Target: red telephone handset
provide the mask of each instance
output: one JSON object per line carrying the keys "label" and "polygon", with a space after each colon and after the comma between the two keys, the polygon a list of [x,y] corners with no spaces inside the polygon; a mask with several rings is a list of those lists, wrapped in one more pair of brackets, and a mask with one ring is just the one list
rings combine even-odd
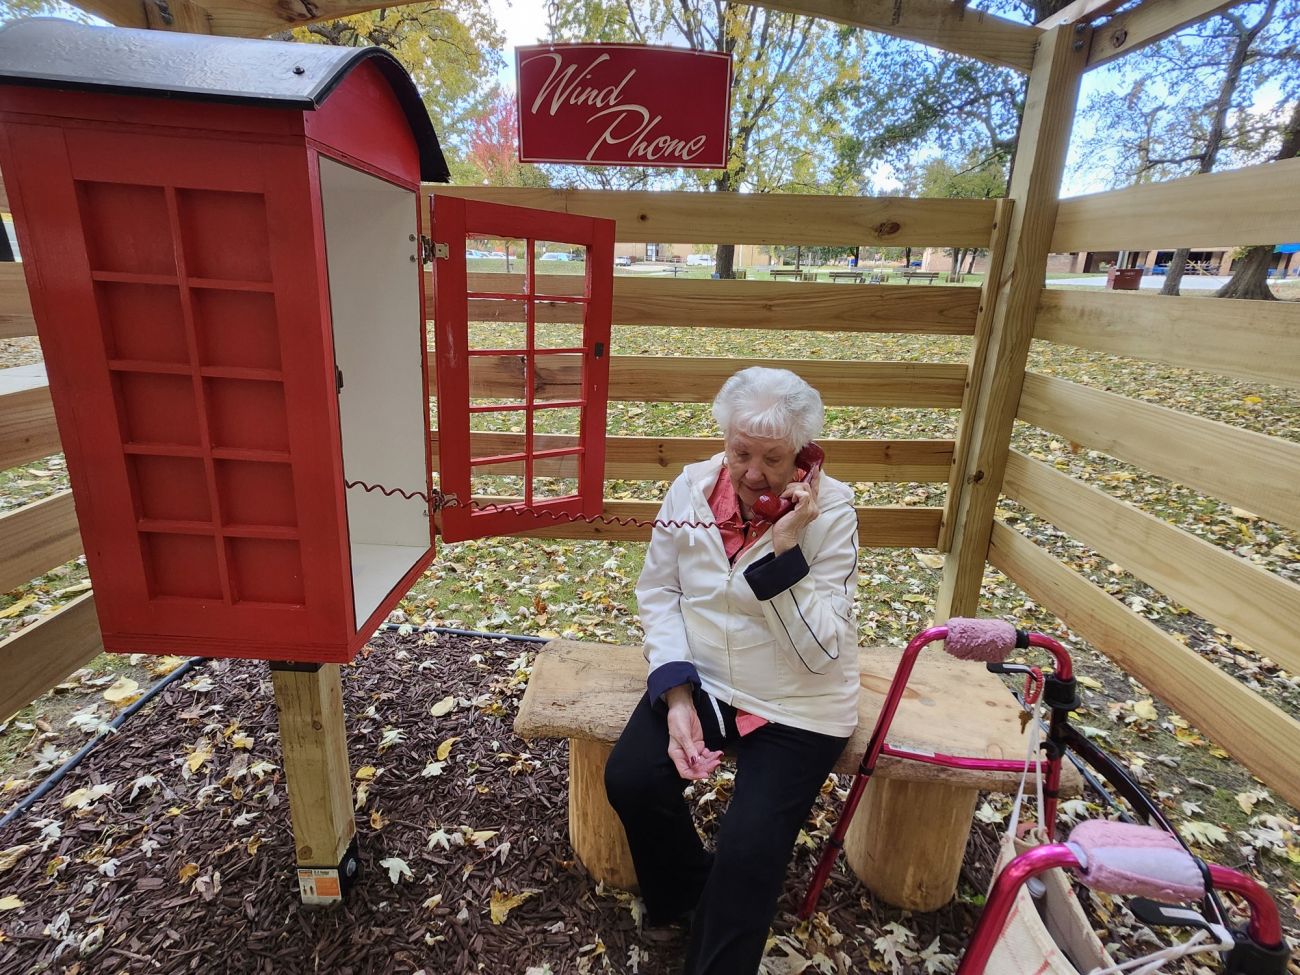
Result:
{"label": "red telephone handset", "polygon": [[[794,502],[777,494],[761,494],[753,506],[755,517],[768,522],[775,522],[794,508]],[[804,472],[797,480],[802,481],[811,479],[820,469],[824,461],[824,451],[817,444],[810,442],[800,452],[796,458],[796,467]]]}

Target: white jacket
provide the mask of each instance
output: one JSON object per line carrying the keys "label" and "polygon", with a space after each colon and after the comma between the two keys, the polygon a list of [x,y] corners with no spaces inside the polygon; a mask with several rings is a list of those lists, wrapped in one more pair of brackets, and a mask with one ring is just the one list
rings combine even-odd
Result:
{"label": "white jacket", "polygon": [[[818,490],[819,516],[808,525],[801,545],[775,557],[771,529],[730,566],[718,528],[654,528],[636,591],[650,672],[648,687],[653,699],[677,684],[696,682],[717,699],[776,723],[839,737],[850,736],[857,723],[859,669],[854,598],[857,582],[857,517],[850,488],[822,473]],[[658,514],[660,520],[713,522],[708,497],[720,474],[722,453],[708,461],[687,466],[671,487]]]}

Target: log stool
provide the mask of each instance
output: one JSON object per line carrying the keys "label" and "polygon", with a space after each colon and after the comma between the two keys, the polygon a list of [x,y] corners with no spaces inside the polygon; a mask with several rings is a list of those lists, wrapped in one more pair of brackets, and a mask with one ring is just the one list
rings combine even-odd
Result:
{"label": "log stool", "polygon": [[[622,889],[635,889],[635,874],[622,826],[604,794],[603,769],[609,753],[645,689],[646,665],[639,647],[554,640],[540,651],[513,727],[522,738],[568,738],[570,749],[569,832],[574,852],[595,879]],[[1015,791],[1017,775],[952,769],[882,756],[846,838],[845,857],[852,870],[877,897],[896,906],[919,911],[935,911],[954,896],[979,791]],[[907,750],[995,758],[1022,758],[1027,744],[1019,722],[1020,708],[1000,680],[979,665],[952,659],[937,649],[920,656],[892,726],[889,742]],[[848,775],[856,772],[902,651],[893,648],[865,648],[860,651],[862,689],[858,727],[834,770]],[[1077,792],[1081,784],[1077,771],[1067,763],[1062,774],[1062,792]]]}

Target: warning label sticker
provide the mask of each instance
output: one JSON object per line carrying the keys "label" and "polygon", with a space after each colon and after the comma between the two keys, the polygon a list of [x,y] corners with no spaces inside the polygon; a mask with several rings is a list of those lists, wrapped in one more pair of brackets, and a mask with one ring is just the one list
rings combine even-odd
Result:
{"label": "warning label sticker", "polygon": [[297,870],[301,901],[305,904],[331,904],[341,901],[341,888],[338,869],[329,869],[306,868]]}

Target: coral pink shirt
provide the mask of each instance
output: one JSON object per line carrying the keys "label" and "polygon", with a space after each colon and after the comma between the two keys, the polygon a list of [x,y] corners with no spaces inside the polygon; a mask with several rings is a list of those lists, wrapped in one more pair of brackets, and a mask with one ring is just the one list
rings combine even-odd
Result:
{"label": "coral pink shirt", "polygon": [[[718,479],[708,499],[711,511],[718,526],[729,561],[733,565],[739,556],[759,540],[772,525],[762,520],[746,522],[742,515],[738,498],[724,461]],[[767,720],[737,708],[736,723],[739,734],[743,736],[767,724]]]}

